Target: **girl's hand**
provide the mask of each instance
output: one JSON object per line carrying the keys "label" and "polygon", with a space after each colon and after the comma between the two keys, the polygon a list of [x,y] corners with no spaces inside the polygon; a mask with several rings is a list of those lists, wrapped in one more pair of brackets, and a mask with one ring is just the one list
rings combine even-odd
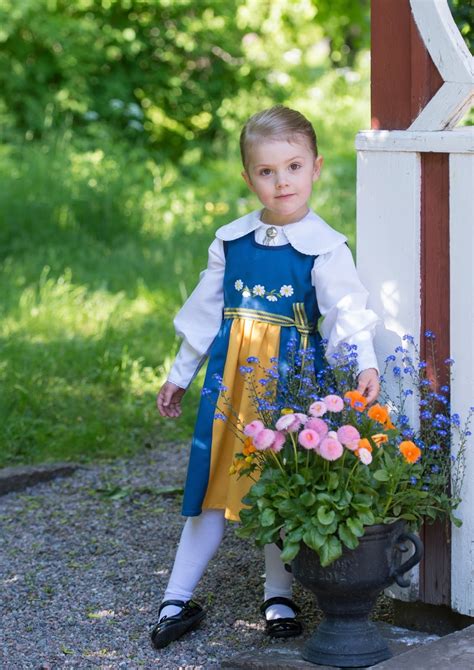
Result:
{"label": "girl's hand", "polygon": [[171,382],[167,381],[161,388],[157,397],[157,407],[162,417],[176,418],[181,415],[181,400],[186,391],[178,386]]}
{"label": "girl's hand", "polygon": [[373,368],[363,370],[358,376],[358,386],[357,391],[366,397],[369,404],[373,402],[378,396],[380,389],[380,384],[377,370]]}

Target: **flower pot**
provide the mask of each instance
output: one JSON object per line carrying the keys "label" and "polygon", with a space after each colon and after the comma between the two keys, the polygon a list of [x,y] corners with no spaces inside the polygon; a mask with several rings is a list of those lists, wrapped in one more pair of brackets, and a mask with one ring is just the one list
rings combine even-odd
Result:
{"label": "flower pot", "polygon": [[[344,549],[342,556],[327,567],[322,567],[317,553],[302,543],[300,551],[292,562],[292,572],[299,582],[314,593],[324,614],[324,619],[306,645],[302,654],[304,659],[313,663],[341,667],[363,667],[370,666],[389,658],[392,654],[374,623],[368,618],[377,597],[383,590],[395,581],[402,587],[410,584],[402,575],[419,562],[423,553],[423,545],[416,535],[404,532],[404,521],[388,525],[376,525],[367,527],[358,547],[353,550]],[[402,553],[407,551],[405,541],[411,541],[415,547],[415,553],[401,565]]]}

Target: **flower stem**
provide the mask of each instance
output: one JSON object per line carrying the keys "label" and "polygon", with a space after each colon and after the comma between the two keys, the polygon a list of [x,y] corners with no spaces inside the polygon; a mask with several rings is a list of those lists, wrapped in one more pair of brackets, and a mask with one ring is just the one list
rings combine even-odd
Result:
{"label": "flower stem", "polygon": [[285,474],[285,472],[276,454],[272,451],[270,451],[270,452],[272,456],[273,457],[282,473]]}
{"label": "flower stem", "polygon": [[359,462],[358,460],[357,460],[351,470],[346,483],[345,490],[346,491],[347,491],[349,483],[350,480]]}
{"label": "flower stem", "polygon": [[298,456],[297,449],[296,440],[294,436],[294,433],[290,433],[290,437],[293,447],[295,459],[295,473],[298,474]]}

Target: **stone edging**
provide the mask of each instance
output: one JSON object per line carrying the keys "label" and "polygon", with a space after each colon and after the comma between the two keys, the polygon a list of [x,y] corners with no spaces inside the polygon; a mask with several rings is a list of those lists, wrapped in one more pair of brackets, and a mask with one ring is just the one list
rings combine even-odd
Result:
{"label": "stone edging", "polygon": [[0,496],[15,491],[19,491],[36,484],[40,482],[48,481],[60,476],[71,476],[79,467],[83,467],[76,463],[62,462],[51,463],[28,466],[17,466],[0,469]]}

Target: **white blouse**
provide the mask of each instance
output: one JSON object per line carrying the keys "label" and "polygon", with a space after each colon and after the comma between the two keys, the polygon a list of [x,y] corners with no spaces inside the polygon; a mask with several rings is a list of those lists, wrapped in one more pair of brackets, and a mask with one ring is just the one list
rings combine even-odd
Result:
{"label": "white blouse", "polygon": [[[290,244],[300,252],[317,256],[312,269],[312,279],[320,312],[324,318],[321,328],[321,334],[328,342],[326,354],[328,360],[342,342],[357,345],[359,371],[371,368],[378,368],[373,346],[373,332],[379,320],[376,314],[367,307],[368,293],[359,280],[351,253],[345,242],[346,238],[328,225],[311,209],[306,216],[298,222],[277,227],[277,235],[272,241],[272,245]],[[256,242],[263,243],[269,226],[260,220],[260,211],[255,211],[218,229],[216,236],[209,249],[207,269],[201,273],[199,283],[174,319],[176,334],[184,339],[168,376],[169,381],[182,388],[187,388],[206,359],[210,347],[221,326],[224,303],[223,292],[223,282],[225,267],[224,241],[238,238],[254,230]]]}

